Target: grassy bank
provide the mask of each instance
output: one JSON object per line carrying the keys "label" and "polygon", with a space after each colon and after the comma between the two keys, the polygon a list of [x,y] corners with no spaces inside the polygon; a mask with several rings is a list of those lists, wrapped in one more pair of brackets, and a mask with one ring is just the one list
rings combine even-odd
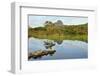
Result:
{"label": "grassy bank", "polygon": [[65,25],[61,26],[49,25],[45,25],[45,27],[41,27],[31,28],[28,29],[28,37],[33,37],[43,39],[58,40],[78,40],[88,42],[88,31],[87,33],[88,29],[87,24],[88,26],[87,22],[86,24],[76,25],[71,25],[69,26]]}
{"label": "grassy bank", "polygon": [[61,40],[78,40],[87,42],[87,35],[65,35],[67,36],[63,35],[59,37],[60,36],[56,34],[54,35],[48,35],[50,36],[44,35],[34,35],[30,37],[33,37],[41,39],[45,39],[56,40],[54,41],[58,40],[56,41]]}

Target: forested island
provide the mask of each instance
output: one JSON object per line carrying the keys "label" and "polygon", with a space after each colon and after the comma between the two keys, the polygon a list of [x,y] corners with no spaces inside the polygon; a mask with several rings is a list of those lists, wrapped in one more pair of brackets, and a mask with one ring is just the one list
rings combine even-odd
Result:
{"label": "forested island", "polygon": [[34,27],[36,28],[29,27],[28,30],[28,37],[32,37],[42,39],[48,39],[57,41],[58,40],[78,40],[86,42],[88,42],[88,23],[81,24],[75,25],[64,25],[61,20],[58,20],[58,21],[54,23],[50,21],[47,21],[45,22],[43,27]]}

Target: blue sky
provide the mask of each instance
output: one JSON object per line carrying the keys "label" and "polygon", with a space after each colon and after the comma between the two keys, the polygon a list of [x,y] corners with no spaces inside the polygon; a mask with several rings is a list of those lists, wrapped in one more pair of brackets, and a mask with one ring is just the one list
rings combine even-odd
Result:
{"label": "blue sky", "polygon": [[74,24],[74,25],[87,23],[88,22],[88,18],[84,17],[71,17],[67,16],[69,17],[65,16],[67,17],[61,16],[44,16],[40,15],[42,16],[38,15],[30,15],[29,18],[29,26],[34,28],[35,27],[44,26],[42,25],[46,22],[44,21],[48,21],[57,22],[55,21],[60,20],[64,23],[63,24],[67,25],[71,25]]}

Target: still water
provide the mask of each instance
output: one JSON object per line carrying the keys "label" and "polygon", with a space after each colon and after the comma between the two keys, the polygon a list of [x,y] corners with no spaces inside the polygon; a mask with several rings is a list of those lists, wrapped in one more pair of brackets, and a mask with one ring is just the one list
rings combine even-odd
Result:
{"label": "still water", "polygon": [[[57,51],[51,56],[50,55],[44,56],[43,56],[40,58],[35,59],[33,58],[29,59],[32,61],[33,60],[49,60],[64,59],[78,59],[83,58],[81,59],[86,58],[88,58],[88,44],[85,42],[80,41],[76,40],[69,40],[57,41],[59,42],[51,40],[51,41],[55,43],[55,44],[56,45],[51,48]],[[47,39],[39,39],[31,37],[30,36],[28,43],[29,41],[28,49],[28,53],[29,53],[39,50],[46,50],[45,46],[44,45],[44,41],[47,41]]]}

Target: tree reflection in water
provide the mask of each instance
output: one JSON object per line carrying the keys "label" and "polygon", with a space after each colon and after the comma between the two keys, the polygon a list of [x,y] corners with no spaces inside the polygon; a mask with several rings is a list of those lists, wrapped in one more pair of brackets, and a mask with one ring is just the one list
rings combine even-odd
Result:
{"label": "tree reflection in water", "polygon": [[61,45],[63,42],[63,40],[55,40],[55,42],[59,45]]}

